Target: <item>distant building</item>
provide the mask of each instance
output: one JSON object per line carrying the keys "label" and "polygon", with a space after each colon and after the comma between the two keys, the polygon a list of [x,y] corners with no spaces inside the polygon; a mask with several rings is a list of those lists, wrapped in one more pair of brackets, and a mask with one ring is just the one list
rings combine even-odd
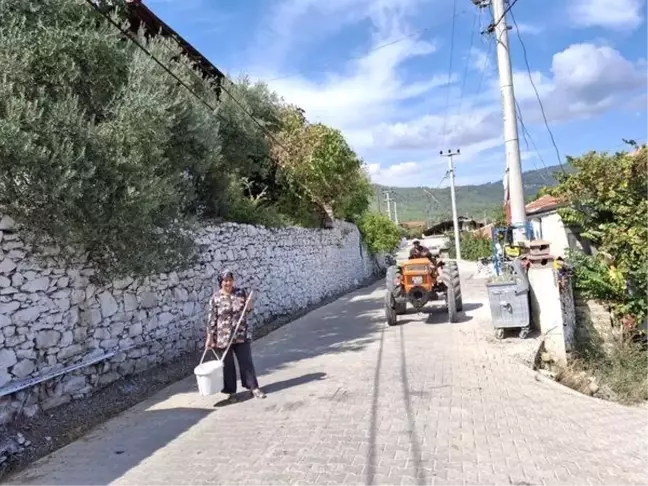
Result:
{"label": "distant building", "polygon": [[[423,232],[425,236],[440,235],[454,230],[453,219],[442,221],[433,225]],[[473,219],[463,216],[458,216],[459,232],[468,231],[473,231],[484,226],[484,224]]]}

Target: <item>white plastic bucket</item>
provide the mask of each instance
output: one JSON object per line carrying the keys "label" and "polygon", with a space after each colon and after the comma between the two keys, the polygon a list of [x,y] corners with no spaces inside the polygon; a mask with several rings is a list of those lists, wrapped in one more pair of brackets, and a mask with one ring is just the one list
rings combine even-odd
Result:
{"label": "white plastic bucket", "polygon": [[194,368],[194,373],[196,377],[199,394],[202,396],[207,396],[219,393],[223,386],[223,365],[221,361],[217,360],[213,360],[211,361],[203,362]]}

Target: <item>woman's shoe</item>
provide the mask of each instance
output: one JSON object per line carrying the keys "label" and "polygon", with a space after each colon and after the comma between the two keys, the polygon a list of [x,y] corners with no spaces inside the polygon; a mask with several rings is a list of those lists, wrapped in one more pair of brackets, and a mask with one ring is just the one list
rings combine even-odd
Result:
{"label": "woman's shoe", "polygon": [[236,394],[228,394],[227,398],[226,398],[220,402],[220,406],[224,406],[233,404],[237,402],[237,398]]}
{"label": "woman's shoe", "polygon": [[252,393],[253,397],[260,399],[262,399],[266,398],[266,395],[261,389],[257,388],[253,390],[252,389]]}

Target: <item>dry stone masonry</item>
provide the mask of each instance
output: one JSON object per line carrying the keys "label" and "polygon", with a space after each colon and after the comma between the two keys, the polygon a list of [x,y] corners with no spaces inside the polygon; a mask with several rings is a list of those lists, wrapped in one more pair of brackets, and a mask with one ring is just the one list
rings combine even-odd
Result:
{"label": "dry stone masonry", "polygon": [[96,284],[94,269],[85,264],[65,267],[61,262],[56,248],[32,248],[24,242],[11,219],[5,216],[0,224],[0,423],[11,421],[19,411],[28,416],[86,396],[96,389],[128,375],[158,365],[195,349],[203,341],[208,297],[214,289],[217,273],[226,267],[234,271],[241,286],[256,292],[255,309],[251,319],[254,329],[278,317],[295,313],[328,297],[351,289],[380,270],[377,260],[362,246],[358,229],[349,223],[337,222],[331,230],[283,229],[264,229],[247,225],[227,224],[200,229],[196,237],[199,248],[199,260],[191,269],[139,278],[123,278],[102,286]]}

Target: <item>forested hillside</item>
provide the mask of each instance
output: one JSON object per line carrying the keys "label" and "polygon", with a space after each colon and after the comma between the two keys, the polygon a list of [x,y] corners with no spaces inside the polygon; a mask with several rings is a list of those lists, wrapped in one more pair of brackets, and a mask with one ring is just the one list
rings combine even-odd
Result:
{"label": "forested hillside", "polygon": [[[401,188],[376,185],[376,197],[373,203],[377,207],[380,200],[381,210],[385,211],[383,191],[389,188],[392,192],[392,199],[397,202],[399,222],[432,220],[437,221],[451,216],[450,188],[434,189],[422,187]],[[478,185],[460,186],[456,187],[458,214],[479,219],[486,217],[492,217],[501,211],[503,199],[503,187],[502,180]],[[546,169],[529,171],[523,174],[525,193],[527,200],[533,200],[538,192],[542,187],[555,185],[556,181],[552,174],[562,169],[558,166],[553,166]]]}

